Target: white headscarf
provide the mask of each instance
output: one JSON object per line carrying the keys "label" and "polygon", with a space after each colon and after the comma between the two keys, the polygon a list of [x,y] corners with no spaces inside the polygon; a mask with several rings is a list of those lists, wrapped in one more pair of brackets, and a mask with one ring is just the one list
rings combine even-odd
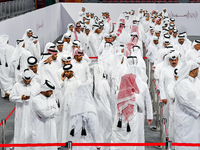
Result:
{"label": "white headscarf", "polygon": [[6,46],[9,39],[9,36],[4,34],[0,36],[0,60],[2,65],[5,65],[3,64],[7,62],[6,57]]}
{"label": "white headscarf", "polygon": [[177,84],[184,79],[188,77],[189,77],[189,73],[193,70],[197,68],[199,68],[199,64],[191,60],[188,61],[182,64],[179,70],[178,71],[178,79],[176,84]]}

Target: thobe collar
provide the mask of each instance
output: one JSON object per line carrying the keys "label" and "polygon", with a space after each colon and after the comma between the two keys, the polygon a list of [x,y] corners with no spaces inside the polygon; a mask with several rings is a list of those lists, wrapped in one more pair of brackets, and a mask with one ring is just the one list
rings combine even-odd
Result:
{"label": "thobe collar", "polygon": [[47,97],[40,93],[41,98],[44,100],[46,100],[47,99],[52,97],[50,96],[51,97]]}
{"label": "thobe collar", "polygon": [[189,79],[192,83],[195,82],[197,77],[195,78],[194,78],[190,76],[188,77]]}

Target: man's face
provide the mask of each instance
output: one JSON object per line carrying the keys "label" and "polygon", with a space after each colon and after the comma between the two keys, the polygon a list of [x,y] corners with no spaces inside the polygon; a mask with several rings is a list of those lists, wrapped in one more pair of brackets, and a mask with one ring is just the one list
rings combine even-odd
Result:
{"label": "man's face", "polygon": [[73,44],[73,49],[78,48],[78,46],[74,45]]}
{"label": "man's face", "polygon": [[170,64],[172,67],[176,67],[178,63],[178,58],[174,59],[169,59],[170,63]]}
{"label": "man's face", "polygon": [[79,34],[81,29],[81,28],[76,28],[76,30]]}
{"label": "man's face", "polygon": [[90,30],[85,30],[86,35],[88,35],[90,32]]}
{"label": "man's face", "polygon": [[159,37],[160,37],[160,32],[155,33],[156,36]]}
{"label": "man's face", "polygon": [[146,21],[149,21],[149,17],[148,18],[147,16]]}
{"label": "man's face", "polygon": [[71,26],[69,27],[69,28],[72,33],[74,28],[75,27]]}
{"label": "man's face", "polygon": [[184,39],[178,39],[179,43],[182,45],[184,43]]}
{"label": "man's face", "polygon": [[197,51],[200,50],[200,44],[196,44],[195,46],[194,44],[194,47]]}
{"label": "man's face", "polygon": [[71,61],[62,61],[63,65],[71,64]]}
{"label": "man's face", "polygon": [[161,20],[157,22],[158,25],[162,24],[161,23]]}
{"label": "man's face", "polygon": [[166,13],[166,9],[164,9],[163,12]]}
{"label": "man's face", "polygon": [[150,32],[152,36],[154,34],[154,30],[152,30]]}
{"label": "man's face", "polygon": [[24,83],[27,85],[30,84],[30,83],[32,79],[28,80],[28,81],[23,78],[22,78]]}
{"label": "man's face", "polygon": [[173,37],[176,38],[177,37],[177,33],[173,33]]}
{"label": "man's face", "polygon": [[73,75],[73,71],[65,71],[64,73],[65,75],[68,79],[72,77]]}
{"label": "man's face", "polygon": [[197,77],[199,72],[199,68],[195,69],[194,70],[194,76]]}
{"label": "man's face", "polygon": [[90,24],[90,21],[88,21],[84,23],[88,24],[86,25]]}
{"label": "man's face", "polygon": [[173,31],[174,30],[169,30],[169,34],[172,35]]}
{"label": "man's face", "polygon": [[89,16],[92,18],[94,18],[94,15],[92,14]]}
{"label": "man's face", "polygon": [[33,66],[29,66],[30,69],[35,73],[37,73],[37,69],[38,65],[37,64]]}
{"label": "man's face", "polygon": [[132,14],[133,15],[136,13],[133,11]]}
{"label": "man's face", "polygon": [[116,39],[116,36],[112,36],[113,41],[117,40]]}
{"label": "man's face", "polygon": [[90,16],[87,12],[86,17],[88,18]]}
{"label": "man's face", "polygon": [[64,38],[67,43],[71,42],[70,41],[70,38]]}
{"label": "man's face", "polygon": [[76,54],[75,59],[77,62],[81,62],[82,61],[82,57],[84,56],[81,55],[77,55]]}
{"label": "man's face", "polygon": [[105,38],[106,43],[107,42],[111,42],[111,38]]}
{"label": "man's face", "polygon": [[47,91],[46,90],[45,95],[46,97],[50,97],[53,93],[53,91],[51,90]]}
{"label": "man's face", "polygon": [[158,41],[158,40],[155,40],[153,41],[156,46],[159,42]]}
{"label": "man's face", "polygon": [[97,29],[97,34],[103,33],[102,32],[102,30],[101,29]]}
{"label": "man's face", "polygon": [[85,8],[82,8],[82,12],[85,12]]}
{"label": "man's face", "polygon": [[169,45],[171,44],[169,43],[165,44],[167,43],[163,43],[163,44],[165,48]]}
{"label": "man's face", "polygon": [[84,28],[79,29],[82,31],[80,32],[84,32]]}
{"label": "man's face", "polygon": [[27,32],[27,36],[30,38],[33,34],[33,32]]}
{"label": "man's face", "polygon": [[25,47],[25,43],[21,46],[24,48]]}
{"label": "man's face", "polygon": [[60,52],[64,51],[63,50],[63,45],[58,45],[57,47]]}
{"label": "man's face", "polygon": [[155,23],[155,18],[154,19],[153,17],[152,22]]}
{"label": "man's face", "polygon": [[52,59],[55,60],[57,59],[57,54],[53,54],[55,55],[52,55]]}
{"label": "man's face", "polygon": [[108,18],[109,18],[109,14],[106,14],[105,17]]}

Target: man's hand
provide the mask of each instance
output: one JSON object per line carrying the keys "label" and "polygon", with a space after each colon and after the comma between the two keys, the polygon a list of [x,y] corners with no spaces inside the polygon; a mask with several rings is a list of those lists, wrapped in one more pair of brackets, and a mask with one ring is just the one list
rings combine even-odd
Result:
{"label": "man's hand", "polygon": [[147,124],[150,125],[153,121],[153,119],[147,119]]}
{"label": "man's hand", "polygon": [[22,95],[21,99],[23,100],[27,100],[31,97],[26,97],[25,95]]}
{"label": "man's hand", "polygon": [[162,99],[162,102],[165,104],[167,104],[167,99]]}
{"label": "man's hand", "polygon": [[[64,72],[61,74],[61,79],[63,81],[65,80],[66,76],[64,76]],[[64,76],[64,77],[63,76]]]}

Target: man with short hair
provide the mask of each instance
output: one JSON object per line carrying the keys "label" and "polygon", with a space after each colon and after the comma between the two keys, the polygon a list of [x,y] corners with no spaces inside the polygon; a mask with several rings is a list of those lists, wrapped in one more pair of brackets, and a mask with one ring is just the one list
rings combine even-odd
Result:
{"label": "man with short hair", "polygon": [[[55,89],[55,87],[50,81],[46,80],[45,79],[45,83],[40,87],[40,94],[33,98],[32,103],[32,113],[31,111],[32,117],[31,115],[32,123],[32,133],[33,143],[57,143],[56,126],[56,121],[55,119],[57,115],[58,117],[58,107],[54,96],[52,95]],[[57,149],[56,145],[55,147],[35,147],[32,149],[37,150],[41,150],[39,149],[48,150],[57,150]]]}
{"label": "man with short hair", "polygon": [[[34,121],[30,119],[31,115],[31,104],[35,95],[36,95],[40,86],[37,82],[33,82],[32,79],[34,76],[33,72],[29,69],[25,69],[18,77],[19,78],[18,82],[14,85],[12,90],[10,94],[10,101],[15,103],[16,105],[15,121],[14,134],[14,143],[32,143],[32,130],[31,126]],[[23,148],[19,147],[21,148],[15,148],[16,150],[20,150],[22,149],[27,150],[27,148]]]}

